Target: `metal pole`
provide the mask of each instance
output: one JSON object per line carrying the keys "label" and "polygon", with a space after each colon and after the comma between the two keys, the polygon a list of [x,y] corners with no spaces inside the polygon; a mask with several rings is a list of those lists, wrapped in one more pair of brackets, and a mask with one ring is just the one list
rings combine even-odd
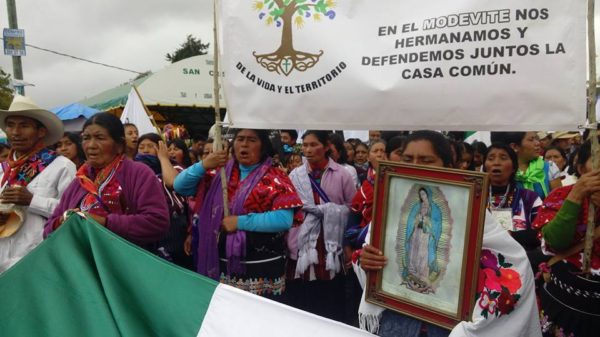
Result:
{"label": "metal pole", "polygon": [[[595,33],[594,20],[595,0],[588,0],[588,52],[589,70],[588,93],[588,120],[591,127],[590,131],[592,160],[593,170],[595,171],[600,168],[600,145],[598,139],[598,135],[596,113],[596,88],[597,84],[596,73],[596,52]],[[583,272],[589,275],[591,263],[591,256],[594,238],[596,208],[590,200],[589,205],[587,230],[585,237],[583,266]]]}
{"label": "metal pole", "polygon": [[[9,28],[14,29],[18,29],[18,24],[17,20],[16,7],[15,0],[7,0],[7,10],[8,14]],[[12,56],[13,72],[13,78],[16,80],[23,80],[23,76],[21,58],[20,56]],[[24,86],[20,85],[21,86],[14,86],[18,94],[25,95]]]}

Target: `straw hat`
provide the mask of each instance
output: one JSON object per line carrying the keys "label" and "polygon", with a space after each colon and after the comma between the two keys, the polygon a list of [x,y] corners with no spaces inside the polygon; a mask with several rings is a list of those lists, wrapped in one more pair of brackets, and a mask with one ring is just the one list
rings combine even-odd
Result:
{"label": "straw hat", "polygon": [[25,220],[25,213],[22,207],[18,206],[14,204],[4,204],[0,203],[0,213],[8,213],[9,217],[4,225],[0,225],[0,238],[6,238],[11,236],[18,231],[21,227]]}
{"label": "straw hat", "polygon": [[568,139],[576,137],[576,136],[580,134],[578,132],[568,131],[557,131],[552,134],[552,139]]}
{"label": "straw hat", "polygon": [[541,140],[545,138],[550,137],[550,134],[544,131],[538,131],[537,134],[538,138]]}
{"label": "straw hat", "polygon": [[43,124],[48,131],[43,140],[45,145],[48,146],[53,145],[61,139],[64,133],[64,126],[61,120],[53,113],[38,106],[28,97],[17,95],[16,94],[8,110],[0,110],[0,128],[4,130],[6,129],[6,118],[11,116],[28,117],[36,120]]}

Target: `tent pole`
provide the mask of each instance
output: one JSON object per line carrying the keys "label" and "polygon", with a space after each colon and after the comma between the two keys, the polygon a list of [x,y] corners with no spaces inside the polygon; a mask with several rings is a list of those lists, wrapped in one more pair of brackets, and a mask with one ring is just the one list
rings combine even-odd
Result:
{"label": "tent pole", "polygon": [[160,135],[163,139],[164,141],[164,138],[158,126],[151,113],[147,107],[144,101],[137,88],[137,86],[133,85],[132,85],[132,87],[140,100],[148,117],[155,128],[156,128],[158,135]]}
{"label": "tent pole", "polygon": [[[588,55],[589,69],[588,92],[588,119],[590,130],[589,136],[591,139],[591,150],[593,170],[595,171],[600,168],[600,145],[598,139],[598,135],[596,113],[596,96],[597,92],[596,88],[597,84],[596,71],[596,51],[594,19],[595,4],[595,0],[588,0],[588,16],[587,20],[588,26]],[[592,202],[589,202],[588,221],[585,239],[583,265],[583,272],[590,276],[591,256],[594,240],[595,220],[596,208]]]}
{"label": "tent pole", "polygon": [[[214,47],[213,78],[213,91],[215,111],[215,137],[213,146],[215,151],[223,150],[222,137],[222,126],[220,113],[219,80],[219,53],[217,23],[217,16],[218,0],[213,0],[213,19],[214,23],[213,28]],[[220,170],[220,173],[224,206],[224,216],[229,216],[229,206],[227,188],[227,179],[225,169],[223,166]]]}

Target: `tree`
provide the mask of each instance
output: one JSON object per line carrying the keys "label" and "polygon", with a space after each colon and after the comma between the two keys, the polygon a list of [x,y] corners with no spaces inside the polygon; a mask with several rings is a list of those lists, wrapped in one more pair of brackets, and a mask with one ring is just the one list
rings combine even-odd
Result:
{"label": "tree", "polygon": [[14,93],[10,85],[10,74],[5,73],[0,67],[0,109],[7,110],[10,105],[12,101]]}
{"label": "tree", "polygon": [[186,41],[180,45],[180,46],[173,54],[167,53],[165,58],[172,63],[191,57],[199,55],[203,55],[207,54],[207,50],[211,43],[202,44],[201,39],[197,39],[190,34],[187,37]]}
{"label": "tree", "polygon": [[311,53],[295,50],[293,44],[293,24],[299,29],[303,28],[307,20],[312,18],[313,21],[318,22],[325,18],[334,19],[337,13],[332,9],[336,6],[336,2],[332,0],[255,0],[253,6],[255,10],[259,12],[259,20],[265,20],[266,24],[270,26],[274,24],[278,28],[282,29],[280,45],[277,50],[271,53],[263,54],[253,53],[258,63],[269,71],[288,76],[294,69],[302,72],[314,66],[318,61],[323,52],[321,49],[318,53]]}

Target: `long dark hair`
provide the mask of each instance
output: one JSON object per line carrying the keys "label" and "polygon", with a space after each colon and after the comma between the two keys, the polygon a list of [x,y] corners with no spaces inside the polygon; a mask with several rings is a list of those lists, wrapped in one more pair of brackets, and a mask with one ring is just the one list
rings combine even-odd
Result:
{"label": "long dark hair", "polygon": [[182,150],[183,154],[183,162],[180,164],[185,168],[189,167],[192,165],[192,161],[190,157],[189,151],[184,141],[180,139],[174,139],[170,141],[169,141],[167,145],[169,147],[172,145],[181,150]]}
{"label": "long dark hair", "polygon": [[337,163],[342,165],[348,163],[348,155],[346,149],[344,145],[344,141],[343,137],[338,134],[333,133],[329,135],[329,139],[330,143],[334,146],[339,154],[339,158],[337,162]]}
{"label": "long dark hair", "polygon": [[391,153],[399,148],[402,148],[407,137],[403,136],[395,136],[390,139],[389,140],[386,145],[386,151],[385,149],[389,159],[389,157]]}
{"label": "long dark hair", "polygon": [[410,142],[420,141],[424,140],[430,142],[434,151],[438,157],[442,160],[444,167],[453,167],[452,154],[450,146],[450,142],[440,133],[435,131],[427,130],[420,130],[412,133],[406,138],[404,145],[403,152]]}
{"label": "long dark hair", "polygon": [[515,144],[521,146],[522,142],[526,135],[526,132],[491,132],[491,143],[504,143],[508,145]]}
{"label": "long dark hair", "polygon": [[116,116],[106,112],[102,112],[94,115],[84,123],[82,130],[84,130],[88,127],[92,125],[97,125],[106,129],[110,137],[119,145],[123,146],[123,151],[125,148],[125,134],[124,127],[120,120]]}
{"label": "long dark hair", "polygon": [[272,157],[275,153],[273,146],[270,139],[268,130],[256,129],[236,129],[234,132],[233,142],[235,145],[235,140],[238,134],[243,130],[250,130],[256,133],[258,138],[261,142],[261,149],[260,162],[263,162],[268,157]]}
{"label": "long dark hair", "polygon": [[66,132],[62,135],[70,140],[70,141],[76,145],[77,153],[77,158],[79,159],[80,163],[84,163],[86,160],[86,156],[83,149],[81,141],[81,137],[80,134],[72,132]]}

